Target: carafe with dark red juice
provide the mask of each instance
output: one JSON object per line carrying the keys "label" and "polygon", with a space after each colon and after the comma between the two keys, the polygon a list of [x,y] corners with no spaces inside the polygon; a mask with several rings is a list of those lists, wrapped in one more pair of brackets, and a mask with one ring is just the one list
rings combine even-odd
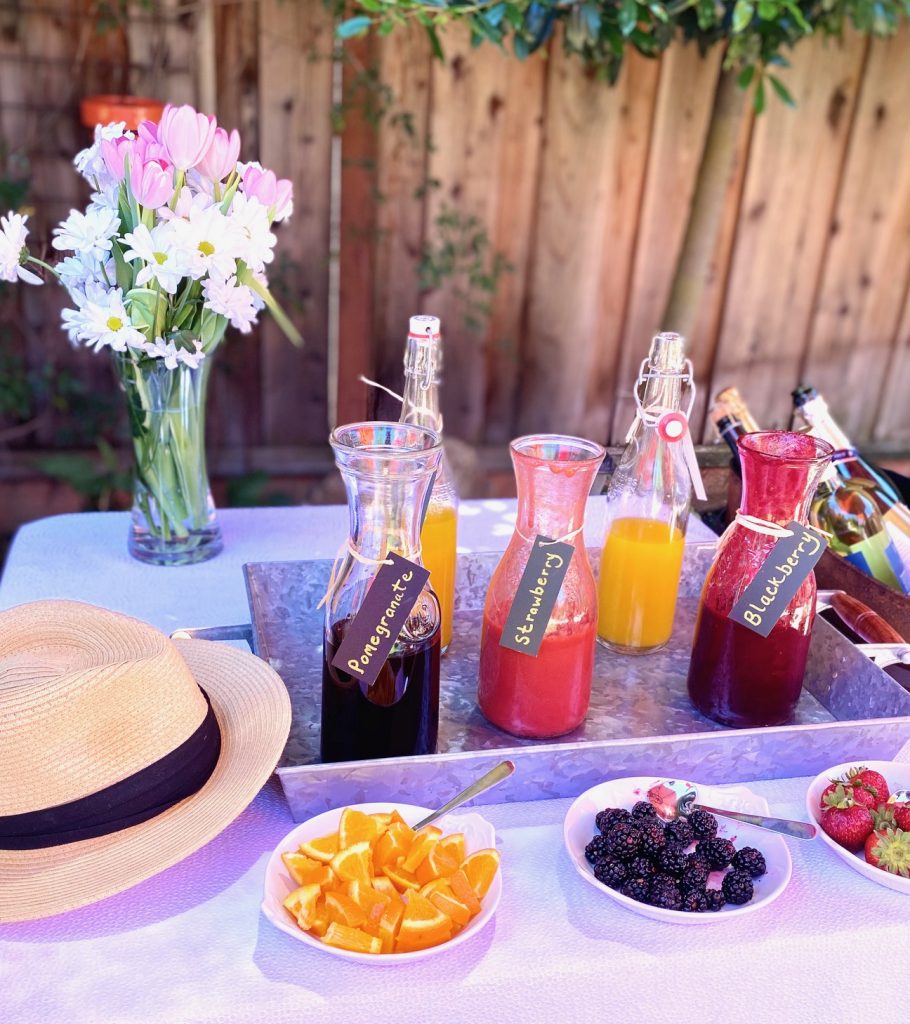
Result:
{"label": "carafe with dark red juice", "polygon": [[[421,516],[442,452],[438,434],[427,428],[399,423],[365,422],[338,427],[329,438],[347,490],[351,533],[330,581],[327,593],[322,687],[321,760],[331,762],[436,753],[439,712],[440,645],[440,608],[428,584],[422,589],[375,680],[369,683],[331,664],[382,565],[392,552],[421,565],[420,543]],[[365,643],[377,643],[367,630]]]}
{"label": "carafe with dark red juice", "polygon": [[809,505],[833,450],[827,443],[807,435],[781,431],[767,431],[740,436],[737,443],[742,470],[742,504],[735,521],[721,539],[703,588],[688,678],[689,698],[702,713],[724,724],[740,727],[780,725],[791,718],[801,692],[815,610],[816,586],[813,572],[807,576],[766,638],[727,617],[791,522],[806,525]]}
{"label": "carafe with dark red juice", "polygon": [[[485,603],[481,643],[478,702],[485,717],[498,727],[517,736],[550,737],[570,732],[583,722],[590,699],[597,625],[597,597],[595,581],[585,548],[583,529],[586,499],[606,451],[598,443],[559,435],[534,435],[512,441],[511,453],[517,481],[518,509],[515,532],[491,580]],[[574,550],[536,657],[501,645],[503,630],[537,536],[571,545]]]}

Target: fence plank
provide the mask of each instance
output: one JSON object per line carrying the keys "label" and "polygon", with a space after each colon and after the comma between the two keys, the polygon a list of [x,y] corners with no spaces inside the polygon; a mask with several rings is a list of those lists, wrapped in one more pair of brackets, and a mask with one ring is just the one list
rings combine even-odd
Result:
{"label": "fence plank", "polygon": [[910,442],[910,371],[910,291],[908,291],[903,314],[886,380],[884,395],[875,426],[875,440],[886,442],[892,446],[907,446]]}
{"label": "fence plank", "polygon": [[866,47],[865,39],[851,34],[842,47],[821,39],[807,41],[795,57],[793,68],[780,75],[798,102],[797,110],[790,110],[770,95],[768,111],[755,121],[722,325],[710,393],[732,383],[740,386],[760,425],[785,426],[790,418],[790,391],[797,382],[811,320],[814,291],[825,252],[826,236],[820,226],[828,223],[836,201]]}
{"label": "fence plank", "polygon": [[[401,389],[403,345],[410,315],[421,311],[417,268],[424,240],[425,197],[429,145],[429,92],[432,56],[425,29],[413,22],[378,41],[378,70],[386,106],[379,127],[377,144],[376,215],[373,348],[373,368],[378,380],[397,391]],[[368,397],[368,408],[396,418],[400,410],[380,393]]]}
{"label": "fence plank", "polygon": [[890,40],[873,40],[856,112],[843,183],[831,227],[831,238],[819,292],[803,378],[822,391],[847,433],[858,441],[872,436],[905,297],[910,265],[910,108],[910,34],[906,30]]}
{"label": "fence plank", "polygon": [[[684,234],[711,113],[722,54],[718,48],[703,57],[694,44],[673,46],[661,59],[661,69],[639,227],[635,247],[635,259],[617,377],[611,440],[621,442],[635,413],[632,389],[639,363],[646,354],[652,334],[661,329],[673,329],[673,325],[659,322],[667,303]],[[700,339],[692,338],[689,343],[696,346]]]}
{"label": "fence plank", "polygon": [[[473,51],[466,26],[454,26],[442,37],[447,62],[433,64],[431,129],[433,142],[428,177],[439,185],[430,194],[426,239],[440,262],[446,242],[466,251],[461,270],[423,298],[424,306],[442,317],[448,355],[443,406],[448,432],[473,442],[488,436],[501,441],[511,436],[518,366],[518,346],[537,183],[546,66],[540,55],[520,63],[512,55],[492,47]],[[472,272],[486,273],[498,255],[514,268],[501,276],[494,300],[470,280]],[[486,243],[475,248],[474,238],[482,238]]]}
{"label": "fence plank", "polygon": [[524,343],[519,419],[520,431],[552,430],[578,432],[602,441],[608,437],[616,367],[658,77],[658,63],[630,55],[616,86],[608,89],[600,79],[582,74],[576,59],[556,47],[550,62],[535,250],[530,276],[528,330]]}
{"label": "fence plank", "polygon": [[272,444],[324,440],[327,430],[327,353],[331,169],[332,41],[333,24],[330,14],[318,3],[288,3],[281,0],[262,0],[260,19],[260,151],[263,164],[294,181],[295,207],[292,223],[281,228],[271,279],[276,294],[302,329],[305,341],[302,351],[294,349],[272,322],[262,325],[262,365],[263,443]]}

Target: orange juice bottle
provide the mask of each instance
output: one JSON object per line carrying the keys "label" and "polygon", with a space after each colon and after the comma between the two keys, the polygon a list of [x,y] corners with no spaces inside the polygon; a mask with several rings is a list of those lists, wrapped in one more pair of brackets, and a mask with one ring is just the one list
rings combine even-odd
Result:
{"label": "orange juice bottle", "polygon": [[[430,584],[439,601],[441,612],[441,640],[443,654],[451,643],[456,569],[457,525],[458,497],[449,465],[443,453],[428,503],[421,534],[422,562],[430,572]],[[441,381],[442,357],[440,322],[436,316],[411,316],[404,360],[405,383],[401,421],[442,431],[442,418],[439,405],[439,385]]]}
{"label": "orange juice bottle", "polygon": [[684,339],[678,334],[662,333],[653,339],[649,357],[643,362],[635,392],[637,411],[626,448],[610,482],[607,497],[607,533],[602,556],[598,592],[598,636],[606,646],[623,653],[645,653],[663,647],[671,637],[683,557],[685,531],[690,510],[692,483],[683,444],[692,444],[687,437],[688,413],[680,412],[684,387],[688,386],[690,406],[694,393],[690,363],[684,357]]}

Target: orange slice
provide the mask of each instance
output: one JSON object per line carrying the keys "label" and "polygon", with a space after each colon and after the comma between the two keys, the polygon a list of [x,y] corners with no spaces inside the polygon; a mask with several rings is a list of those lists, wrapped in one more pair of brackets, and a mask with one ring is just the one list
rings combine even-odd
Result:
{"label": "orange slice", "polygon": [[326,904],[326,897],[321,895],[317,901],[315,909],[310,920],[309,931],[319,937],[324,935],[330,923],[329,913]]}
{"label": "orange slice", "polygon": [[325,895],[326,908],[330,922],[337,923],[356,928],[360,927],[366,920],[366,914],[347,894],[338,892],[330,892]]}
{"label": "orange slice", "polygon": [[390,897],[399,898],[399,893],[391,879],[384,875],[377,875],[372,880],[372,886],[378,892]]}
{"label": "orange slice", "polygon": [[456,898],[468,907],[472,915],[479,913],[481,906],[480,902],[464,871],[460,868],[447,880]]}
{"label": "orange slice", "polygon": [[339,824],[338,839],[338,846],[340,851],[365,842],[370,845],[379,835],[381,828],[378,822],[363,812],[347,807],[342,813]]}
{"label": "orange slice", "polygon": [[471,920],[472,914],[468,906],[457,899],[451,889],[445,881],[440,879],[443,884],[427,896],[430,902],[452,920],[456,925],[463,927]]}
{"label": "orange slice", "polygon": [[283,906],[294,916],[301,928],[305,930],[309,928],[309,921],[315,911],[317,901],[321,893],[319,885],[304,885],[293,890],[283,901]]}
{"label": "orange slice", "polygon": [[455,859],[444,850],[440,850],[441,841],[433,846],[428,854],[415,871],[415,876],[422,885],[439,877],[450,877],[458,869],[461,862]]}
{"label": "orange slice", "polygon": [[308,874],[314,869],[322,866],[320,861],[312,859],[298,852],[286,852],[281,854],[281,858],[291,877],[298,887],[306,883]]}
{"label": "orange slice", "polygon": [[354,880],[358,880],[368,883],[371,877],[371,851],[369,842],[362,841],[339,851],[331,861],[331,868],[340,881],[346,882]]}
{"label": "orange slice", "polygon": [[444,942],[451,937],[452,925],[450,918],[418,893],[410,893],[395,943],[395,952],[407,952],[431,947]]}
{"label": "orange slice", "polygon": [[322,940],[327,945],[351,951],[372,954],[377,954],[381,952],[381,942],[378,937],[372,936],[357,928],[343,925],[333,921],[329,926]]}
{"label": "orange slice", "polygon": [[402,867],[408,871],[413,872],[421,863],[438,841],[442,831],[434,826],[429,826],[416,833],[414,840],[407,854],[402,862]]}
{"label": "orange slice", "polygon": [[383,813],[375,812],[368,815],[379,827],[379,832],[376,834],[381,834],[392,822],[392,813]]}
{"label": "orange slice", "polygon": [[388,905],[382,912],[377,930],[381,943],[381,952],[386,953],[393,953],[399,927],[405,910],[405,905],[400,899],[390,900]]}
{"label": "orange slice", "polygon": [[417,890],[421,887],[413,874],[399,865],[397,866],[387,866],[383,868],[384,875],[389,878],[397,890],[402,893],[408,890]]}
{"label": "orange slice", "polygon": [[400,823],[393,823],[379,838],[373,846],[373,858],[374,868],[377,872],[387,864],[394,864],[407,853],[413,840],[413,833],[407,826]]}
{"label": "orange slice", "polygon": [[[370,934],[377,934],[379,922],[384,909],[391,901],[390,897],[378,892],[368,883],[355,880],[348,883],[348,894],[353,901],[367,916],[362,928]],[[395,896],[397,902],[397,892]]]}
{"label": "orange slice", "polygon": [[461,869],[466,876],[478,898],[482,899],[486,894],[499,868],[500,862],[500,854],[494,849],[482,849],[470,855],[461,865]]}
{"label": "orange slice", "polygon": [[338,851],[338,834],[332,834],[302,843],[300,847],[299,852],[320,862],[329,863]]}
{"label": "orange slice", "polygon": [[460,865],[464,860],[466,855],[465,846],[465,838],[463,833],[455,833],[441,837],[437,848],[440,854],[443,852],[450,856]]}

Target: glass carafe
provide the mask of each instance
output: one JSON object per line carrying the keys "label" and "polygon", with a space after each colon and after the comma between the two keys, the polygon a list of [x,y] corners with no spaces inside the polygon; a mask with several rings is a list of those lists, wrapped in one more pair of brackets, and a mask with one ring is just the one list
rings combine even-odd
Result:
{"label": "glass carafe", "polygon": [[[606,450],[592,441],[557,435],[535,435],[512,441],[511,454],[517,482],[518,510],[515,532],[492,578],[485,602],[481,644],[478,703],[485,717],[495,725],[518,736],[545,737],[561,735],[581,725],[589,706],[596,635],[596,586],[584,543],[583,528],[587,495]],[[537,535],[553,540],[566,540],[575,550],[536,657],[500,645],[504,625]]]}
{"label": "glass carafe", "polygon": [[344,761],[436,752],[439,713],[440,617],[438,601],[427,583],[374,683],[369,686],[330,664],[379,569],[391,551],[420,564],[420,515],[441,455],[439,436],[431,429],[398,423],[364,422],[337,427],[329,439],[347,491],[351,533],[329,587],[326,604],[322,693],[321,752],[322,761]]}
{"label": "glass carafe", "polygon": [[[430,583],[440,603],[442,622],[441,644],[443,654],[451,643],[456,567],[458,497],[451,468],[443,451],[436,474],[421,534],[423,564],[431,571]],[[428,427],[442,435],[442,419],[439,400],[442,366],[442,346],[439,319],[434,315],[411,316],[404,360],[404,391],[401,421]]]}
{"label": "glass carafe", "polygon": [[[601,560],[598,607],[598,635],[609,648],[627,654],[639,654],[657,650],[669,641],[673,626],[692,491],[690,471],[686,456],[688,414],[695,396],[690,364],[684,355],[684,339],[676,333],[661,333],[653,339],[649,356],[643,363],[636,386],[639,409],[621,460],[611,479],[606,500],[607,532]],[[679,411],[685,396],[688,411]]]}
{"label": "glass carafe", "polygon": [[693,703],[702,713],[724,724],[742,727],[779,725],[789,720],[800,696],[815,613],[816,587],[814,572],[806,578],[766,638],[727,617],[781,535],[781,529],[795,521],[805,526],[811,501],[820,478],[829,463],[833,449],[826,442],[807,435],[781,431],[750,433],[737,441],[742,469],[742,504],[736,520],[721,539],[702,591],[688,678],[688,692]]}

